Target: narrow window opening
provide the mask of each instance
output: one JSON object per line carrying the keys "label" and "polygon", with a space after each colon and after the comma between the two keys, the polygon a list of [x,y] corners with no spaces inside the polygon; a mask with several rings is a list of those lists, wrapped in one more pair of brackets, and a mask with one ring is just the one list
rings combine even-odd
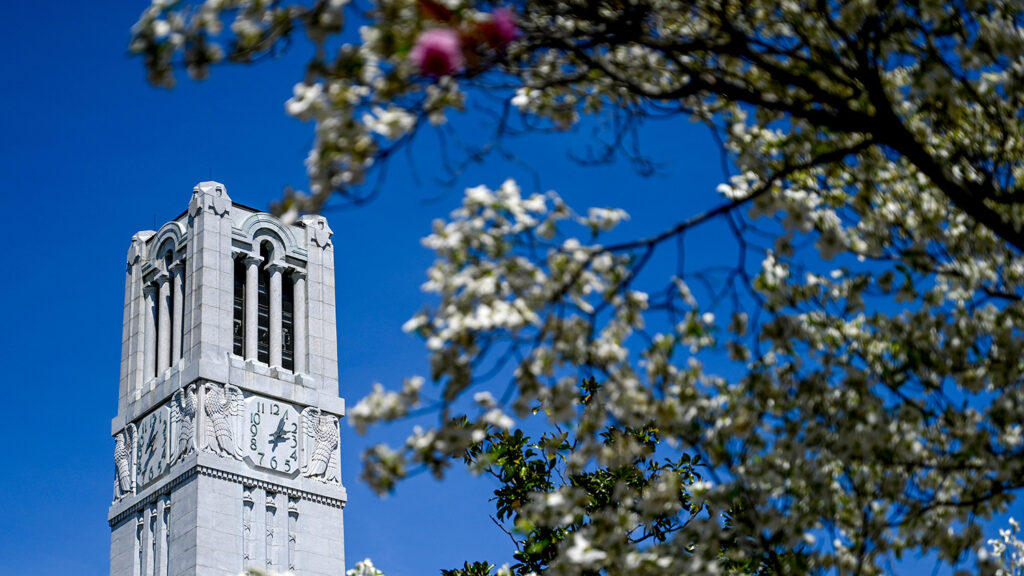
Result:
{"label": "narrow window opening", "polygon": [[[172,251],[168,250],[164,255],[165,271],[167,275],[168,289],[168,298],[163,304],[167,306],[168,313],[167,317],[171,319],[168,328],[173,328],[174,311],[179,305],[179,298],[174,287],[174,281],[172,269],[174,260]],[[177,357],[176,351],[171,350],[170,358],[172,365]]]}
{"label": "narrow window opening", "polygon": [[271,261],[271,254],[268,246],[265,242],[260,249],[260,255],[263,260],[258,273],[258,306],[257,323],[258,327],[257,348],[257,360],[269,365],[269,302],[270,298],[269,289],[269,273],[268,266]]}
{"label": "narrow window opening", "polygon": [[293,347],[294,333],[293,323],[294,315],[294,285],[292,273],[288,272],[282,279],[282,367],[288,370],[294,370],[294,345]]}
{"label": "narrow window opening", "polygon": [[245,327],[245,278],[246,274],[245,263],[245,254],[239,254],[234,261],[233,315],[233,353],[238,356],[244,357],[245,351],[244,345]]}
{"label": "narrow window opening", "polygon": [[[182,336],[179,345],[179,349],[172,351],[173,358],[178,359],[184,357],[184,351],[185,345],[184,340],[186,324],[184,310],[185,312],[185,298],[184,296],[186,288],[185,284],[187,271],[187,262],[185,257],[180,258],[180,269],[179,274],[181,274],[180,283],[180,293],[176,290],[174,295],[175,301],[175,306],[182,306],[180,314],[176,317],[180,323],[179,328]],[[180,298],[181,302],[177,302]]]}
{"label": "narrow window opening", "polygon": [[160,297],[158,285],[153,285],[151,305],[149,312],[153,319],[152,353],[148,363],[149,377],[154,379],[160,374],[159,357],[159,337],[161,326],[159,309],[160,305]]}

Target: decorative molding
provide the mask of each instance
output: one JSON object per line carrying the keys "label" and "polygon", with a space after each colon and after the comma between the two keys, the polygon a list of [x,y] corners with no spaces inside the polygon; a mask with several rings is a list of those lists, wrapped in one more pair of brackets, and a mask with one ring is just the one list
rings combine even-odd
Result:
{"label": "decorative molding", "polygon": [[152,250],[147,250],[147,260],[154,264],[158,261],[163,258],[164,254],[160,253],[160,247],[170,239],[171,245],[172,258],[176,258],[179,254],[180,246],[187,237],[187,231],[185,225],[180,222],[172,220],[164,224],[154,235],[148,243]]}
{"label": "decorative molding", "polygon": [[280,494],[284,494],[291,498],[307,501],[335,508],[345,508],[345,500],[330,497],[289,487],[279,484],[221,470],[202,465],[195,465],[169,480],[159,491],[150,494],[136,502],[110,519],[109,524],[112,528],[130,517],[136,516],[145,510],[147,506],[155,502],[160,498],[169,495],[179,486],[200,475],[236,483],[248,489],[251,498],[251,489],[258,488]]}
{"label": "decorative molding", "polygon": [[293,488],[272,482],[261,480],[222,470],[201,465],[197,465],[195,469],[199,474],[257,488],[261,488],[265,490],[332,507],[337,508],[344,508],[345,500],[338,499]]}
{"label": "decorative molding", "polygon": [[256,252],[258,243],[257,239],[262,236],[267,238],[281,249],[283,254],[274,256],[282,259],[284,254],[300,257],[304,260],[307,254],[302,243],[300,244],[291,228],[283,224],[280,220],[266,213],[254,213],[248,217],[238,228],[233,230],[233,235],[246,242],[250,243]]}
{"label": "decorative molding", "polygon": [[169,496],[177,487],[197,476],[197,467],[193,467],[184,471],[180,474],[170,479],[166,484],[162,486],[160,491],[153,492],[133,504],[109,520],[108,524],[112,527],[117,525],[126,519],[137,514],[141,523],[141,515],[148,505],[152,504],[162,497]]}

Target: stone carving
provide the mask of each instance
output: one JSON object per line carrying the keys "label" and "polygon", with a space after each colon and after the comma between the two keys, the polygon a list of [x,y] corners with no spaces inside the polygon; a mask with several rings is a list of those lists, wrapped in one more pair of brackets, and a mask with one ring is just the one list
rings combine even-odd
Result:
{"label": "stone carving", "polygon": [[301,470],[303,476],[320,479],[325,482],[340,483],[339,449],[340,439],[339,423],[337,417],[322,413],[318,408],[308,407],[302,411],[302,417],[304,437],[304,463]]}
{"label": "stone carving", "polygon": [[131,243],[127,256],[127,265],[129,269],[136,264],[142,257],[144,253],[145,246],[138,233],[133,235]]}
{"label": "stone carving", "polygon": [[296,536],[298,516],[298,499],[293,497],[289,497],[288,502],[288,529],[287,550],[288,570],[294,572],[295,570],[295,558]]}
{"label": "stone carving", "polygon": [[199,194],[198,185],[194,190],[188,206],[188,214],[193,217],[197,216],[201,212],[203,207],[203,203]]}
{"label": "stone carving", "polygon": [[192,198],[189,204],[189,215],[194,217],[200,213],[203,209],[208,209],[212,212],[217,215],[223,216],[229,213],[231,206],[231,201],[226,192],[222,184],[215,182],[201,182],[194,188]]}
{"label": "stone carving", "polygon": [[248,486],[243,486],[243,567],[248,567],[251,559],[251,545],[254,500],[252,494],[252,487]]}
{"label": "stone carving", "polygon": [[303,217],[303,221],[310,231],[313,242],[321,248],[325,248],[329,245],[330,239],[333,233],[326,220],[323,216],[315,215]]}
{"label": "stone carving", "polygon": [[170,461],[172,465],[195,451],[195,422],[197,403],[196,385],[192,385],[176,391],[172,397],[171,405],[172,409],[171,416],[173,451]]}
{"label": "stone carving", "polygon": [[274,562],[274,547],[275,525],[276,503],[276,495],[271,492],[265,492],[265,553],[266,551],[265,563],[267,570],[271,572]]}
{"label": "stone carving", "polygon": [[206,425],[204,432],[205,445],[206,450],[221,455],[241,459],[243,455],[243,447],[241,443],[242,414],[244,410],[244,398],[240,389],[229,384],[220,385],[206,382],[203,386],[204,394],[204,408]]}
{"label": "stone carving", "polygon": [[115,500],[119,500],[131,494],[133,490],[132,464],[134,460],[132,450],[135,444],[135,424],[130,424],[116,435],[114,456],[116,477],[114,486]]}

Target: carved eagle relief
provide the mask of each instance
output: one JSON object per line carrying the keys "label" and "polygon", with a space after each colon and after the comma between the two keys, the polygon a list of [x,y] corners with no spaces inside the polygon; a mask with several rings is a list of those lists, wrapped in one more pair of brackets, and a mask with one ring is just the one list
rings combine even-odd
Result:
{"label": "carved eagle relief", "polygon": [[206,450],[224,456],[229,456],[239,460],[243,457],[242,430],[242,415],[244,411],[244,397],[242,391],[238,388],[229,384],[221,385],[210,383],[203,384],[204,398],[205,428],[204,432],[205,446]]}
{"label": "carved eagle relief", "polygon": [[169,464],[173,464],[195,451],[195,427],[197,407],[196,385],[191,386],[177,390],[172,397],[171,404],[171,417],[173,450]]}
{"label": "carved eagle relief", "polygon": [[114,485],[115,500],[119,500],[132,493],[133,489],[132,464],[134,460],[132,452],[135,445],[135,428],[134,424],[129,424],[125,429],[116,435],[115,440],[114,458],[116,475]]}
{"label": "carved eagle relief", "polygon": [[340,483],[340,464],[339,459],[340,433],[338,420],[335,416],[322,413],[318,408],[308,407],[302,411],[303,433],[304,464],[302,468],[302,474],[307,477],[317,478],[326,482]]}

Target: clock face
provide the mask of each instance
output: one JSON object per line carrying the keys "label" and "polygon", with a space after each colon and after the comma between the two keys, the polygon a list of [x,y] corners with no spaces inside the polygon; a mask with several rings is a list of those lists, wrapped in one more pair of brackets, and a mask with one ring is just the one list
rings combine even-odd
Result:
{"label": "clock face", "polygon": [[167,469],[168,451],[168,408],[162,405],[139,422],[136,449],[136,462],[137,480],[140,487],[147,485],[164,473]]}
{"label": "clock face", "polygon": [[293,474],[299,472],[298,445],[298,432],[299,414],[295,408],[289,404],[265,398],[253,396],[247,399],[246,430],[246,442],[248,457],[252,465],[288,474]]}

